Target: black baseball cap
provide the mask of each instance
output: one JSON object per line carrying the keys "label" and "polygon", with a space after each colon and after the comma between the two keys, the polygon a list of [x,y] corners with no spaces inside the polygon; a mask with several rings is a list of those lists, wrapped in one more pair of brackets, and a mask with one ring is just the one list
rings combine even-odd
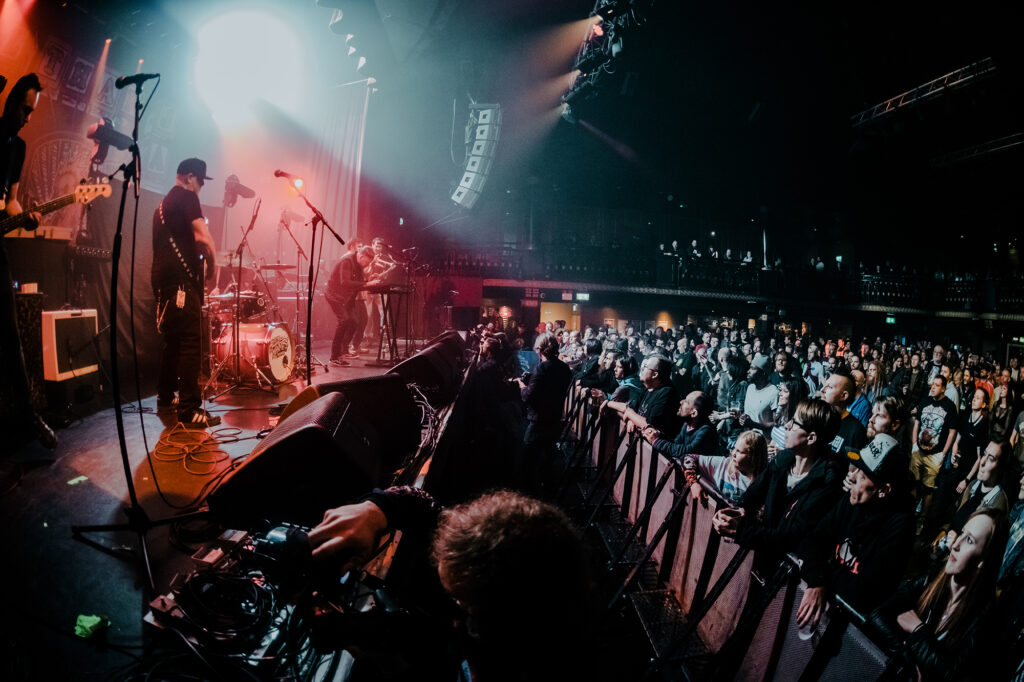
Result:
{"label": "black baseball cap", "polygon": [[178,165],[177,172],[178,175],[193,175],[204,180],[210,180],[214,179],[206,175],[207,167],[206,162],[200,159],[192,157],[184,160]]}

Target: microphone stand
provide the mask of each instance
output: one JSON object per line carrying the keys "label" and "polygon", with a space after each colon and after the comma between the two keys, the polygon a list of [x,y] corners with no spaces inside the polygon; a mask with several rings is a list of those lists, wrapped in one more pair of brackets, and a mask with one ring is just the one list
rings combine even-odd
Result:
{"label": "microphone stand", "polygon": [[117,555],[115,551],[91,540],[81,537],[82,533],[130,530],[136,534],[150,592],[156,591],[145,534],[152,528],[206,513],[187,514],[152,522],[139,502],[133,480],[131,465],[129,460],[121,404],[120,377],[118,368],[117,305],[118,280],[124,216],[129,185],[133,186],[136,203],[139,199],[141,174],[141,156],[138,143],[141,112],[141,82],[135,82],[134,124],[131,144],[132,161],[122,165],[108,178],[112,179],[119,173],[123,174],[122,191],[116,228],[112,246],[112,266],[110,292],[109,333],[110,362],[112,378],[111,387],[120,453],[129,497],[129,506],[124,509],[128,522],[119,524],[71,525],[72,537],[81,540],[103,551]]}
{"label": "microphone stand", "polygon": [[311,317],[313,298],[313,288],[314,266],[312,258],[315,253],[316,234],[318,225],[322,225],[330,231],[342,246],[345,242],[324,217],[321,211],[312,204],[304,193],[296,188],[299,195],[313,214],[311,222],[312,229],[310,254],[308,258],[307,301],[306,336],[305,341],[306,363],[306,375],[305,379],[307,387],[311,385],[311,370],[312,362],[311,339]]}

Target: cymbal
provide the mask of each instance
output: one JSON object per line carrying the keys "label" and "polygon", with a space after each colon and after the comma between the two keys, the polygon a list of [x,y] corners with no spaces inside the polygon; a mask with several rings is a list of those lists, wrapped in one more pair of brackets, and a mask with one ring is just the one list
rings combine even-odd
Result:
{"label": "cymbal", "polygon": [[283,264],[266,264],[257,266],[259,270],[272,271],[277,271],[294,270],[297,266],[293,265]]}

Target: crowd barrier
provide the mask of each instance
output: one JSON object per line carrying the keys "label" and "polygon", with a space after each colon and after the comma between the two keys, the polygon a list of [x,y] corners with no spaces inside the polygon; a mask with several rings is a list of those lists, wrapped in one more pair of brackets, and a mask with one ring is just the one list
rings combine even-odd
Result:
{"label": "crowd barrier", "polygon": [[629,434],[615,413],[601,415],[589,399],[571,391],[566,400],[566,426],[562,445],[566,466],[559,490],[561,502],[575,512],[588,529],[601,537],[609,558],[606,591],[609,609],[631,608],[646,633],[653,652],[650,675],[681,669],[686,679],[785,680],[854,680],[864,682],[880,678],[889,661],[884,651],[864,633],[863,616],[839,600],[830,601],[828,614],[812,633],[798,630],[795,615],[806,585],[800,579],[798,561],[791,554],[778,565],[759,572],[755,554],[714,532],[711,521],[717,509],[730,504],[705,482],[706,502],[695,500],[685,484],[681,464],[658,453],[635,432]]}

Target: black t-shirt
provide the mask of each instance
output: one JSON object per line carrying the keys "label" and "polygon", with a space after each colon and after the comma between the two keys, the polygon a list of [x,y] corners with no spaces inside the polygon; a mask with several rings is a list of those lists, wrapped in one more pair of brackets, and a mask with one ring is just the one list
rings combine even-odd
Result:
{"label": "black t-shirt", "polygon": [[848,453],[852,451],[859,452],[868,442],[866,430],[861,422],[848,412],[845,412],[840,424],[840,429],[830,445],[835,461],[845,467],[848,461]]}
{"label": "black t-shirt", "polygon": [[0,131],[0,200],[7,201],[11,186],[19,182],[26,153],[26,142],[16,135],[8,137]]}
{"label": "black t-shirt", "polygon": [[668,385],[657,389],[645,391],[638,399],[630,403],[631,407],[651,425],[673,438],[678,432],[680,424],[678,423],[677,414],[680,402],[679,394],[673,386]]}
{"label": "black t-shirt", "polygon": [[929,395],[924,398],[919,404],[918,417],[919,424],[918,435],[918,445],[921,452],[931,453],[942,449],[946,444],[950,428],[955,428],[956,408],[948,397],[937,399]]}
{"label": "black t-shirt", "polygon": [[154,291],[187,284],[189,280],[201,290],[203,275],[192,222],[203,217],[199,200],[196,194],[176,185],[171,189],[155,212],[153,222],[153,264],[151,280]]}
{"label": "black t-shirt", "polygon": [[[960,456],[956,479],[961,480],[968,475],[979,455],[979,451],[986,448],[989,428],[989,418],[985,415],[976,423],[972,421],[972,413],[969,409],[960,416],[958,427],[959,442],[957,449]],[[952,448],[947,458],[947,463],[952,456]]]}

